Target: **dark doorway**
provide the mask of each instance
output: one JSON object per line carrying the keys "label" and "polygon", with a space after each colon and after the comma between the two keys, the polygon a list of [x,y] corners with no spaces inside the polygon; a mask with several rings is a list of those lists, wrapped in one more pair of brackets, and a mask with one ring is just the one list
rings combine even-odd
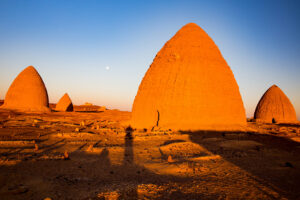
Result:
{"label": "dark doorway", "polygon": [[157,119],[156,126],[158,126],[159,125],[160,115],[159,111],[157,109]]}

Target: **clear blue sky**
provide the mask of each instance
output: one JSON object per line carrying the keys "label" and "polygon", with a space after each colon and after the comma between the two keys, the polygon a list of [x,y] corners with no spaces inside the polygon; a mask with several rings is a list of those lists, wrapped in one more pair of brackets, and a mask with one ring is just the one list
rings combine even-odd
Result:
{"label": "clear blue sky", "polygon": [[29,65],[34,65],[41,75],[46,85],[51,103],[56,101],[67,91],[74,103],[79,104],[87,102],[123,110],[130,110],[139,85],[142,78],[156,54],[164,44],[168,40],[186,23],[193,22],[202,27],[212,38],[218,46],[232,70],[239,85],[248,117],[252,117],[256,105],[263,93],[273,84],[277,84],[287,95],[294,105],[299,119],[300,113],[300,1],[283,0],[279,1],[249,0],[197,1],[179,0],[181,1],[145,0],[128,1],[74,0],[0,0],[0,99],[3,99],[10,84],[19,72]]}

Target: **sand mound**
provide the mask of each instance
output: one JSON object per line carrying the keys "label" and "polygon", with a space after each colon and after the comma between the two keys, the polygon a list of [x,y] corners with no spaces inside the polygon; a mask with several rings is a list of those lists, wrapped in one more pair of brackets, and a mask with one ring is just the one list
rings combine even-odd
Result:
{"label": "sand mound", "polygon": [[69,112],[73,111],[73,105],[71,100],[68,94],[66,92],[64,95],[59,101],[56,106],[55,110],[58,111],[67,111]]}
{"label": "sand mound", "polygon": [[207,150],[200,146],[200,145],[190,142],[182,142],[178,143],[174,143],[159,147],[162,154],[166,156],[170,155],[173,157],[189,157],[193,156],[206,155],[208,154]]}
{"label": "sand mound", "polygon": [[5,99],[4,103],[1,108],[20,111],[23,112],[49,112],[50,110],[48,106],[48,96],[46,88],[42,79],[39,74],[33,66],[29,66],[20,73],[15,79],[8,90]]}
{"label": "sand mound", "polygon": [[231,70],[222,56],[218,48],[211,38],[196,24],[190,23],[181,28],[164,46],[158,53],[150,67],[146,73],[140,85],[133,104],[132,115],[132,125],[136,128],[151,128],[155,126],[166,128],[186,130],[192,130],[203,129],[220,125],[246,125],[245,111],[237,83]]}
{"label": "sand mound", "polygon": [[254,114],[254,118],[258,121],[266,122],[270,123],[275,122],[296,122],[297,120],[295,109],[288,98],[278,86],[274,85],[268,89],[264,94],[260,100],[257,106]]}

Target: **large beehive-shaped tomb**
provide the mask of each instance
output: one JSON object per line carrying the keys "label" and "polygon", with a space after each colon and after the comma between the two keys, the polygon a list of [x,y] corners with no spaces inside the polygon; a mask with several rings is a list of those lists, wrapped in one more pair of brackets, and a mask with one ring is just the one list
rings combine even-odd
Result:
{"label": "large beehive-shaped tomb", "polygon": [[276,122],[296,122],[297,120],[296,113],[294,108],[292,104],[288,98],[278,86],[274,85],[267,90],[261,98],[256,108],[254,115],[254,119],[259,122],[265,122],[269,123]]}
{"label": "large beehive-shaped tomb", "polygon": [[49,103],[47,91],[44,83],[42,79],[39,74],[33,66],[30,66],[26,68],[18,75],[10,86],[6,94],[4,103],[0,108],[19,111],[24,112],[48,112],[50,111],[49,107]]}
{"label": "large beehive-shaped tomb", "polygon": [[227,64],[213,40],[196,24],[190,23],[181,28],[164,46],[158,53],[150,67],[146,73],[140,85],[133,104],[132,115],[132,126],[136,128],[149,128],[157,126],[165,128],[185,130],[193,130],[236,125],[246,125],[246,119],[244,107],[237,83],[231,70]]}

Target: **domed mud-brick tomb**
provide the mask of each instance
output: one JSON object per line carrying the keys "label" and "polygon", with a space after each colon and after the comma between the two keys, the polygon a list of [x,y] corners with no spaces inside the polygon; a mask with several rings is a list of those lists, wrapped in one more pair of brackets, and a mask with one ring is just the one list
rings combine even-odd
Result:
{"label": "domed mud-brick tomb", "polygon": [[68,94],[66,92],[64,95],[59,101],[56,106],[55,110],[58,111],[64,111],[69,112],[73,111],[73,105],[71,100]]}
{"label": "domed mud-brick tomb", "polygon": [[150,67],[146,73],[140,85],[133,104],[132,115],[132,126],[136,128],[150,128],[155,126],[177,130],[192,130],[212,128],[217,129],[223,125],[227,126],[238,125],[246,125],[246,119],[244,107],[237,83],[231,70],[222,56],[217,46],[204,30],[194,23],[190,23],[181,28],[164,46],[158,53]]}
{"label": "domed mud-brick tomb", "polygon": [[293,106],[288,98],[278,86],[274,85],[273,85],[266,91],[260,100],[256,108],[254,115],[254,119],[259,122],[275,123],[278,122],[297,122],[297,119],[295,110]]}
{"label": "domed mud-brick tomb", "polygon": [[0,108],[19,111],[24,112],[50,112],[49,105],[48,96],[46,88],[42,79],[39,74],[33,66],[29,66],[22,71],[15,79],[9,88],[6,94],[4,104]]}

